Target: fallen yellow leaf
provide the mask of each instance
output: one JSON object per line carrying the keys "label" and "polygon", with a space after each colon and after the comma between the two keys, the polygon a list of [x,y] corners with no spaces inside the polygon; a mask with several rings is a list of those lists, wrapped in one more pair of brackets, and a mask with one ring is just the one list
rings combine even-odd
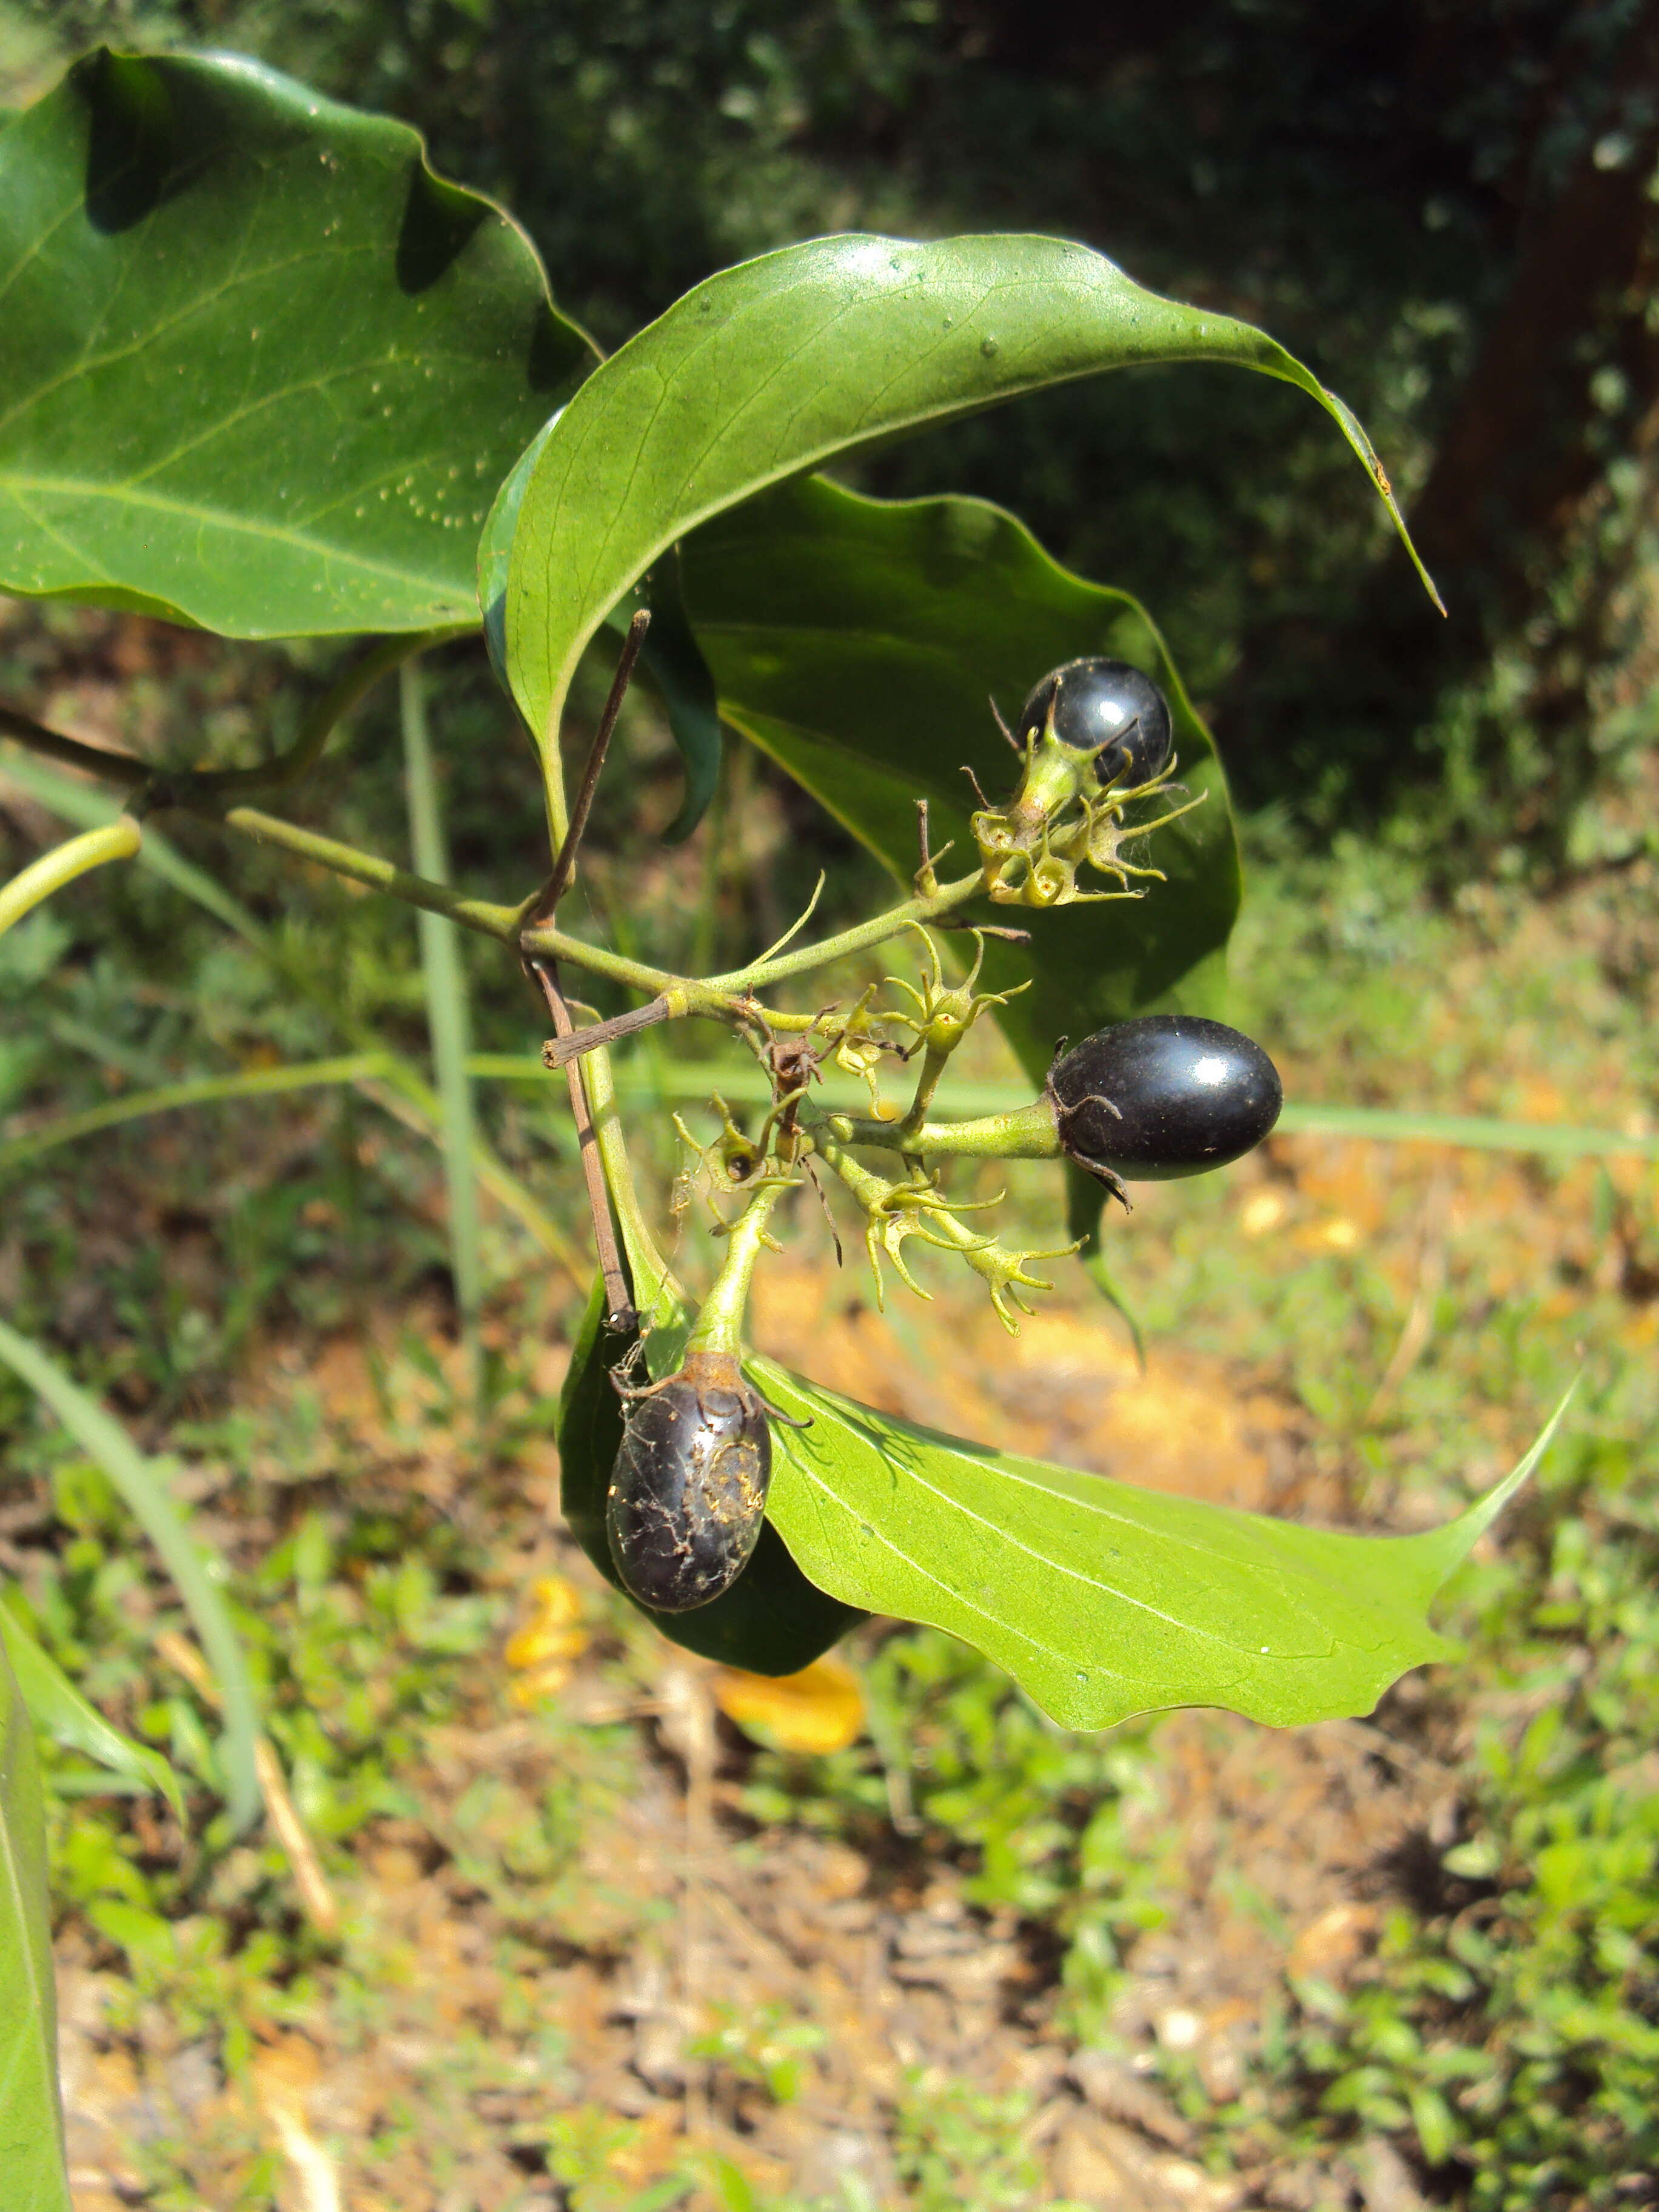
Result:
{"label": "fallen yellow leaf", "polygon": [[555,1694],[563,1686],[574,1662],[582,1655],[591,1639],[580,1623],[581,1599],[575,1587],[561,1577],[538,1577],[530,1589],[532,1610],[530,1619],[507,1640],[503,1655],[507,1668],[521,1677],[511,1692],[514,1703],[527,1706]]}
{"label": "fallen yellow leaf", "polygon": [[865,1699],[857,1677],[845,1663],[828,1656],[791,1675],[766,1677],[729,1668],[720,1668],[714,1678],[714,1697],[721,1712],[767,1747],[801,1753],[823,1754],[848,1747],[861,1734],[865,1722]]}

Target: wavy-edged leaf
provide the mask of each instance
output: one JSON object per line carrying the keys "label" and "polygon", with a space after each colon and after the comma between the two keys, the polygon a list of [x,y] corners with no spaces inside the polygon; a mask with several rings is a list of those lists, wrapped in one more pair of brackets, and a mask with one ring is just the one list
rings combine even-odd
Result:
{"label": "wavy-edged leaf", "polygon": [[[641,657],[645,672],[656,685],[684,769],[685,789],[682,805],[665,834],[666,842],[681,842],[697,825],[714,793],[723,745],[714,683],[685,614],[678,549],[669,547],[635,589],[611,610],[605,620],[621,636],[639,606],[647,606],[653,616]],[[511,546],[524,495],[538,459],[558,419],[556,416],[539,432],[503,483],[484,525],[478,551],[478,592],[487,647],[495,674],[510,694],[506,643],[507,587]]]}
{"label": "wavy-edged leaf", "polygon": [[29,1717],[3,1650],[0,1650],[0,2177],[3,2177],[5,2212],[70,2212],[58,2078],[55,1990],[48,1912],[46,1839],[40,1779]]}
{"label": "wavy-edged leaf", "polygon": [[[667,1638],[699,1655],[751,1673],[775,1676],[795,1674],[824,1652],[862,1616],[859,1609],[841,1603],[807,1580],[769,1522],[743,1575],[721,1597],[690,1613],[672,1615],[629,1601]],[[613,1336],[605,1327],[603,1285],[595,1284],[574,1350],[561,1401],[558,1431],[562,1509],[570,1529],[587,1557],[615,1588],[623,1588],[609,1553],[605,1525],[608,1480],[623,1433],[622,1409],[609,1370],[629,1353],[633,1340]],[[668,1334],[653,1348],[663,1356],[677,1334],[662,1309]]]}
{"label": "wavy-edged leaf", "polygon": [[926,1430],[836,1395],[763,1359],[747,1369],[769,1397],[812,1427],[774,1431],[775,1475],[768,1512],[807,1576],[848,1604],[927,1622],[954,1632],[1008,1670],[1054,1720],[1075,1729],[1099,1729],[1140,1712],[1183,1705],[1216,1705],[1276,1726],[1364,1713],[1403,1672],[1457,1650],[1428,1625],[1428,1608],[1438,1590],[1540,1458],[1565,1413],[1571,1390],[1516,1469],[1462,1514],[1438,1528],[1401,1538],[1319,1530],[1006,1454]]}
{"label": "wavy-edged leaf", "polygon": [[0,1320],[0,1357],[21,1377],[106,1476],[161,1558],[175,1586],[214,1668],[225,1713],[222,1748],[231,1819],[239,1830],[254,1819],[261,1802],[255,1750],[258,1730],[256,1699],[242,1643],[209,1565],[211,1558],[168,1489],[169,1462],[147,1458],[106,1410],[29,1339]]}
{"label": "wavy-edged leaf", "polygon": [[474,621],[478,532],[498,486],[533,434],[593,365],[592,343],[551,306],[540,263],[525,234],[492,203],[433,174],[412,128],[331,101],[256,62],[228,55],[138,56],[99,49],[0,136],[0,588],[126,606],[244,638],[413,629]]}
{"label": "wavy-edged leaf", "polygon": [[179,1782],[167,1761],[156,1752],[136,1742],[116,1729],[93,1707],[32,1636],[0,1594],[0,1639],[35,1728],[61,1747],[79,1753],[106,1770],[162,1796],[183,1820],[184,1805]]}
{"label": "wavy-edged leaf", "polygon": [[538,454],[520,510],[510,562],[506,630],[513,686],[536,742],[550,756],[562,705],[581,651],[609,611],[669,545],[716,514],[828,459],[1054,385],[1133,363],[1200,360],[1251,368],[1300,386],[1332,413],[1406,535],[1381,465],[1356,419],[1297,360],[1249,325],[1146,292],[1105,258],[1080,245],[1042,236],[971,236],[928,243],[848,234],[793,246],[719,273],[692,289],[603,364],[570,402]]}

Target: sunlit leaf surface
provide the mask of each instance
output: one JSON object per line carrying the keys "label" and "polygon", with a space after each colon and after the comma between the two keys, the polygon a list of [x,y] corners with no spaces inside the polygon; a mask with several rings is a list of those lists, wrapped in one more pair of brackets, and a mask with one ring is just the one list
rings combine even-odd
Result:
{"label": "sunlit leaf surface", "polygon": [[1288,353],[1249,325],[1148,293],[1103,257],[1082,246],[1040,236],[973,236],[928,243],[850,234],[796,245],[717,274],[690,291],[605,362],[571,401],[537,458],[513,543],[507,609],[507,655],[514,690],[532,731],[545,746],[582,649],[608,611],[667,547],[714,514],[830,459],[1048,386],[1131,363],[1202,360],[1252,368],[1301,386],[1331,412],[1399,520],[1376,457],[1352,415]]}
{"label": "sunlit leaf surface", "polygon": [[595,356],[585,336],[551,308],[538,258],[523,233],[489,202],[433,175],[414,130],[335,103],[255,63],[230,56],[134,56],[97,51],[0,134],[0,589],[137,608],[242,637],[396,630],[477,622],[475,552],[496,488],[538,428],[586,373]]}
{"label": "sunlit leaf surface", "polygon": [[849,1603],[947,1628],[1005,1667],[1054,1720],[1076,1729],[1106,1728],[1137,1712],[1182,1705],[1215,1705],[1279,1726],[1370,1712],[1384,1689],[1407,1669],[1456,1650],[1427,1620],[1431,1601],[1547,1449],[1566,1401],[1513,1473],[1452,1522],[1409,1537],[1375,1537],[1328,1531],[1161,1492],[975,1445],[871,1410],[759,1359],[747,1363],[751,1377],[785,1412],[812,1420],[806,1430],[776,1429],[769,1516],[811,1579]]}

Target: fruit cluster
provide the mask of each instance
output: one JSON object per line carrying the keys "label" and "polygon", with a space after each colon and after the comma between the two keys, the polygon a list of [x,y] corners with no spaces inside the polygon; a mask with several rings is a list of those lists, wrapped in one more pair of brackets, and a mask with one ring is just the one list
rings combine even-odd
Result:
{"label": "fruit cluster", "polygon": [[[751,999],[740,1011],[773,1079],[774,1104],[757,1133],[745,1134],[720,1103],[721,1135],[704,1149],[680,1128],[708,1188],[746,1196],[719,1275],[693,1327],[678,1371],[644,1389],[616,1374],[626,1411],[606,1503],[608,1547],[623,1585],[646,1606],[673,1613],[707,1605],[732,1584],[751,1556],[764,1518],[775,1418],[742,1372],[742,1328],[750,1284],[779,1194],[823,1168],[860,1206],[879,1303],[884,1255],[913,1291],[926,1297],[903,1253],[909,1238],[957,1255],[987,1282],[998,1316],[1012,1330],[1023,1291],[1048,1287],[1031,1264],[1060,1254],[1015,1249],[961,1218],[997,1202],[952,1200],[943,1186],[943,1165],[953,1158],[1069,1158],[1128,1206],[1127,1183],[1197,1175],[1233,1162],[1267,1136],[1283,1103],[1278,1073],[1258,1044],[1219,1022],[1184,1014],[1152,1014],[1112,1024],[1056,1055],[1037,1098],[1015,1112],[965,1121],[932,1121],[929,1112],[944,1066],[981,1014],[1010,994],[976,992],[985,937],[962,984],[948,985],[939,947],[925,931],[921,988],[888,979],[908,997],[909,1010],[883,1009],[875,987],[848,1013],[832,1006],[809,1019],[763,1014]],[[1166,791],[1175,765],[1170,709],[1158,686],[1127,664],[1094,657],[1054,669],[1030,691],[1012,741],[1022,759],[1021,781],[1006,806],[974,816],[981,872],[965,887],[1001,902],[1044,907],[1079,899],[1141,895],[1129,878],[1160,879],[1158,870],[1123,860],[1122,846],[1187,810],[1137,821],[1134,804]],[[824,1059],[860,1075],[872,1091],[868,1118],[824,1109],[811,1091]],[[884,1109],[878,1074],[884,1056],[905,1061],[921,1058],[908,1110]],[[1079,891],[1075,872],[1085,861],[1121,882],[1118,892]],[[899,1174],[886,1173],[862,1156],[872,1151],[898,1155]]]}

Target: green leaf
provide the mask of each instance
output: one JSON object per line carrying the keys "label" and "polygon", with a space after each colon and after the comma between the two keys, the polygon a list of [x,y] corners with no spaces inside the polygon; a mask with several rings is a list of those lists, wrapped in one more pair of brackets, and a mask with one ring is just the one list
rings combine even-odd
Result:
{"label": "green leaf", "polygon": [[1080,245],[1036,236],[972,236],[927,244],[853,234],[799,244],[719,273],[694,289],[602,365],[569,403],[537,457],[511,550],[506,629],[513,686],[532,732],[545,751],[581,651],[609,611],[672,544],[720,511],[827,460],[1045,387],[1130,363],[1207,360],[1254,369],[1301,386],[1333,414],[1405,533],[1379,463],[1353,416],[1285,350],[1245,324],[1146,292],[1103,257]]}
{"label": "green leaf", "polygon": [[253,1819],[261,1803],[255,1756],[258,1725],[256,1700],[243,1647],[216,1579],[228,1579],[224,1564],[204,1547],[168,1488],[170,1464],[143,1455],[108,1413],[30,1340],[0,1320],[0,1357],[31,1387],[111,1482],[158,1553],[171,1577],[215,1671],[225,1712],[222,1748],[232,1822],[240,1830]]}
{"label": "green leaf", "polygon": [[434,176],[413,129],[333,102],[238,56],[134,56],[99,49],[0,135],[0,589],[138,609],[241,637],[404,630],[474,621],[478,532],[497,487],[533,433],[592,365],[592,344],[550,306],[540,264],[525,234],[490,202]]}
{"label": "green leaf", "polygon": [[[749,1565],[731,1589],[713,1602],[690,1613],[669,1615],[632,1602],[665,1637],[697,1654],[754,1673],[775,1675],[794,1673],[823,1653],[862,1615],[858,1609],[838,1602],[807,1580],[769,1522]],[[573,1353],[561,1401],[558,1431],[562,1506],[567,1522],[586,1556],[614,1587],[622,1587],[610,1555],[605,1526],[606,1487],[623,1432],[622,1409],[609,1370],[628,1354],[635,1340],[617,1337],[605,1329],[603,1285],[596,1282]]]}
{"label": "green leaf", "polygon": [[813,1421],[805,1431],[776,1430],[769,1515],[807,1577],[848,1603],[936,1625],[961,1637],[1009,1671],[1052,1719],[1073,1729],[1100,1729],[1140,1712],[1183,1705],[1216,1705],[1276,1726],[1364,1713],[1404,1671],[1457,1650],[1427,1623],[1431,1601],[1541,1456],[1565,1410],[1567,1397],[1514,1473],[1467,1510],[1441,1528],[1408,1537],[1373,1537],[1315,1529],[994,1451],[911,1425],[832,1394],[767,1361],[749,1361],[751,1377],[784,1411]]}
{"label": "green leaf", "polygon": [[[642,667],[659,690],[671,730],[684,764],[686,784],[683,804],[664,836],[669,843],[681,842],[695,829],[713,797],[718,779],[722,743],[714,682],[684,608],[678,550],[671,546],[637,586],[605,617],[615,633],[624,635],[636,608],[648,605],[653,617],[641,654]],[[542,450],[558,421],[556,415],[543,428],[506,478],[487,519],[479,544],[478,588],[487,648],[497,677],[510,693],[506,644],[507,588],[511,547],[525,492]]]}
{"label": "green leaf", "polygon": [[908,884],[918,862],[916,799],[928,799],[933,850],[956,841],[944,872],[974,865],[969,817],[975,804],[964,763],[993,797],[1012,789],[1018,766],[990,712],[993,696],[1012,722],[1032,684],[1050,667],[1086,653],[1107,653],[1135,664],[1161,685],[1170,702],[1182,781],[1204,803],[1152,840],[1146,857],[1169,876],[1144,898],[1037,912],[983,907],[973,917],[1030,927],[1030,945],[988,945],[986,973],[994,989],[1035,978],[997,1017],[1035,1081],[1045,1073],[1059,1036],[1076,1038],[1151,1006],[1210,1012],[1240,896],[1239,854],[1220,766],[1158,632],[1134,599],[1076,576],[1053,561],[1019,522],[990,504],[956,496],[896,503],[870,501],[815,477],[782,488],[707,525],[686,542],[687,610],[713,669],[726,719],[774,757]]}
{"label": "green leaf", "polygon": [[46,1838],[40,1781],[28,1714],[4,1653],[0,1650],[0,2174],[4,2174],[6,2212],[72,2212],[66,2171],[58,2066],[55,1990],[48,1911]]}
{"label": "green leaf", "polygon": [[62,1747],[77,1752],[112,1773],[140,1783],[164,1796],[182,1821],[185,1811],[180,1784],[167,1761],[156,1753],[135,1742],[109,1723],[83,1697],[23,1626],[3,1597],[0,1597],[0,1638],[34,1726]]}

